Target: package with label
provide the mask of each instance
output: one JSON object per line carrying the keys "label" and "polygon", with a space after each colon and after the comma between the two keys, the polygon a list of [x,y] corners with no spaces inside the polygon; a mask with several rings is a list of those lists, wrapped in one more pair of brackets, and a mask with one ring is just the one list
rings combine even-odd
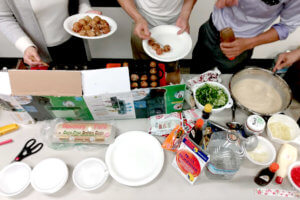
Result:
{"label": "package with label", "polygon": [[185,136],[185,132],[181,125],[177,125],[167,137],[162,145],[162,147],[163,149],[171,151],[176,152],[178,148],[179,148],[184,137]]}
{"label": "package with label", "polygon": [[153,135],[162,136],[166,136],[178,125],[182,126],[183,122],[182,117],[182,113],[177,112],[173,112],[175,113],[156,115],[149,118],[150,126],[150,128],[149,133]]}
{"label": "package with label", "polygon": [[190,141],[188,137],[185,137],[182,142],[172,163],[172,166],[176,168],[175,169],[179,171],[179,172],[190,184],[194,184],[197,179],[200,175],[207,162],[209,161],[209,155],[208,155],[202,151],[192,142]]}

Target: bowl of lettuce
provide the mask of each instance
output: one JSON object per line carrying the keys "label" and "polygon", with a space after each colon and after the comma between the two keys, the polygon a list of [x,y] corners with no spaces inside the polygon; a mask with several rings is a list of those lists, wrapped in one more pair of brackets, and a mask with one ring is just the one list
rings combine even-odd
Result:
{"label": "bowl of lettuce", "polygon": [[217,82],[206,82],[194,85],[193,89],[193,93],[196,104],[197,107],[202,110],[206,104],[210,103],[213,107],[213,112],[219,112],[225,109],[226,108],[230,108],[233,104],[230,94],[227,88],[223,85]]}

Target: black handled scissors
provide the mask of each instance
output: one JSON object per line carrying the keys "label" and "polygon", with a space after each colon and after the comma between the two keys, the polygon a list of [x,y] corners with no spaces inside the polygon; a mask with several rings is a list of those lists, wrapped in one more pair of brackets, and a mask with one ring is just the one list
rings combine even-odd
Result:
{"label": "black handled scissors", "polygon": [[28,140],[21,151],[18,155],[14,160],[15,161],[20,161],[29,156],[38,152],[42,149],[43,145],[42,143],[37,143],[36,145],[36,139],[35,139],[31,138],[33,139]]}

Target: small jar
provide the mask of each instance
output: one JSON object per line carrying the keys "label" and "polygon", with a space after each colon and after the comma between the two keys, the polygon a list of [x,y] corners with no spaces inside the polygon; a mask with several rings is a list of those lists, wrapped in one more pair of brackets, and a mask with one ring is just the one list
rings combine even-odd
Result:
{"label": "small jar", "polygon": [[247,136],[258,135],[262,134],[264,131],[266,123],[264,119],[261,116],[257,115],[250,115],[247,119],[245,123],[244,128],[245,133]]}

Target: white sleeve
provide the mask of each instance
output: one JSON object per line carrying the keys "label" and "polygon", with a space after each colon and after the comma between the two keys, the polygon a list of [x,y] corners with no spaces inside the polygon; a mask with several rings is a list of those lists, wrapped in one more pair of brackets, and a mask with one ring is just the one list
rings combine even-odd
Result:
{"label": "white sleeve", "polygon": [[33,46],[37,48],[34,44],[29,37],[25,36],[21,37],[15,42],[15,44],[16,48],[24,54],[25,51],[28,47]]}
{"label": "white sleeve", "polygon": [[79,0],[79,13],[85,13],[90,10],[92,10],[90,3],[90,1],[88,0]]}

